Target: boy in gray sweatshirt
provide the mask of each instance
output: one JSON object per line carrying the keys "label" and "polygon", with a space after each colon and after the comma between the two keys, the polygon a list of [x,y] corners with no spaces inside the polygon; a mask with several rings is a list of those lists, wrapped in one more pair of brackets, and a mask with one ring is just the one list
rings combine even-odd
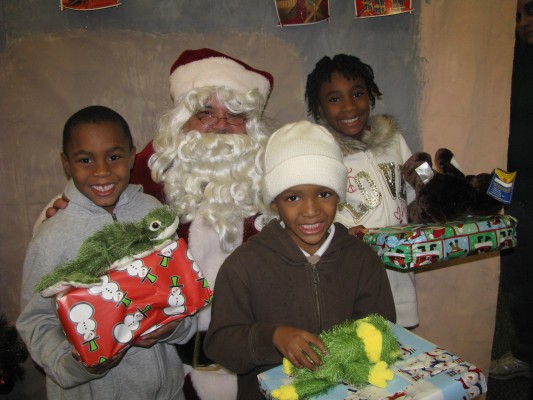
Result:
{"label": "boy in gray sweatshirt", "polygon": [[34,292],[34,287],[42,276],[52,271],[56,266],[75,258],[82,242],[105,225],[115,221],[128,222],[140,220],[151,210],[161,205],[158,200],[142,192],[142,186],[128,184],[135,156],[135,149],[127,122],[117,112],[102,106],[91,106],[74,113],[66,123],[63,132],[63,150],[61,158],[66,173],[70,178],[63,193],[70,199],[69,206],[41,224],[29,246],[23,268],[21,303],[22,312],[17,321],[16,326],[33,359],[46,372],[47,394],[49,399],[184,399],[182,386],[184,374],[182,364],[173,345],[177,343],[185,343],[196,332],[196,321],[194,316],[171,322],[144,336],[142,340],[97,366],[87,368],[79,360],[79,356],[65,335],[55,312],[53,298],[45,298]]}

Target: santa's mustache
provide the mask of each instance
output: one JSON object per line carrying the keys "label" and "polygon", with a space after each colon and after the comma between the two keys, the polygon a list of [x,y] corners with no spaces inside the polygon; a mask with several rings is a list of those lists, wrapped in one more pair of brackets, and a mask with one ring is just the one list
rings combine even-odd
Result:
{"label": "santa's mustache", "polygon": [[198,161],[213,164],[226,162],[248,157],[256,154],[260,150],[261,146],[245,134],[201,133],[197,131],[191,131],[182,135],[178,149],[178,157],[181,161],[186,163]]}

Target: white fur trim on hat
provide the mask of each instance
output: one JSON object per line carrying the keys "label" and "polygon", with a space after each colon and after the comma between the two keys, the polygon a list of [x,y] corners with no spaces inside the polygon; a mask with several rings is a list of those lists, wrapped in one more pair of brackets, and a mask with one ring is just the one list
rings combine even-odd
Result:
{"label": "white fur trim on hat", "polygon": [[248,69],[231,59],[222,57],[209,57],[179,66],[170,74],[170,91],[172,96],[175,100],[193,89],[201,88],[209,86],[220,87],[227,87],[239,93],[247,93],[256,88],[266,101],[270,92],[271,86],[269,81],[266,77],[259,73]]}
{"label": "white fur trim on hat", "polygon": [[330,188],[338,194],[341,202],[345,201],[347,182],[347,169],[343,163],[342,151],[331,134],[323,127],[304,120],[286,125],[274,133],[269,139],[265,152],[265,173],[263,181],[263,197],[265,204],[270,204],[278,194],[291,187],[304,184],[314,184]]}

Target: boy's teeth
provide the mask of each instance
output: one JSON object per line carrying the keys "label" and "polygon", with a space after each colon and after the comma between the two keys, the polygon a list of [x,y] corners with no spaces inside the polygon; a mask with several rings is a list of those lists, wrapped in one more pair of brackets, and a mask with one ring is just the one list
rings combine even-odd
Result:
{"label": "boy's teeth", "polygon": [[305,225],[303,226],[307,229],[312,229],[318,227],[319,225],[317,222],[316,224],[309,225]]}
{"label": "boy's teeth", "polygon": [[110,190],[113,186],[113,184],[109,184],[109,185],[102,186],[98,185],[95,185],[94,188],[99,191],[106,191]]}

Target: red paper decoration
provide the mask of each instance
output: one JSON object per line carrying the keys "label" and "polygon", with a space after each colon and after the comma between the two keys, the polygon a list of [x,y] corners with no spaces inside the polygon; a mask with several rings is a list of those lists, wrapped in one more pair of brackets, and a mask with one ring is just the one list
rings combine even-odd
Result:
{"label": "red paper decoration", "polygon": [[82,11],[95,10],[112,7],[116,7],[122,4],[118,0],[60,0],[60,6],[61,10],[65,9],[80,10]]}
{"label": "red paper decoration", "polygon": [[400,13],[409,12],[413,11],[411,0],[355,0],[355,7],[356,17],[361,18],[381,16],[392,15]]}
{"label": "red paper decoration", "polygon": [[291,25],[305,25],[320,22],[329,19],[329,0],[275,0],[280,26]]}

